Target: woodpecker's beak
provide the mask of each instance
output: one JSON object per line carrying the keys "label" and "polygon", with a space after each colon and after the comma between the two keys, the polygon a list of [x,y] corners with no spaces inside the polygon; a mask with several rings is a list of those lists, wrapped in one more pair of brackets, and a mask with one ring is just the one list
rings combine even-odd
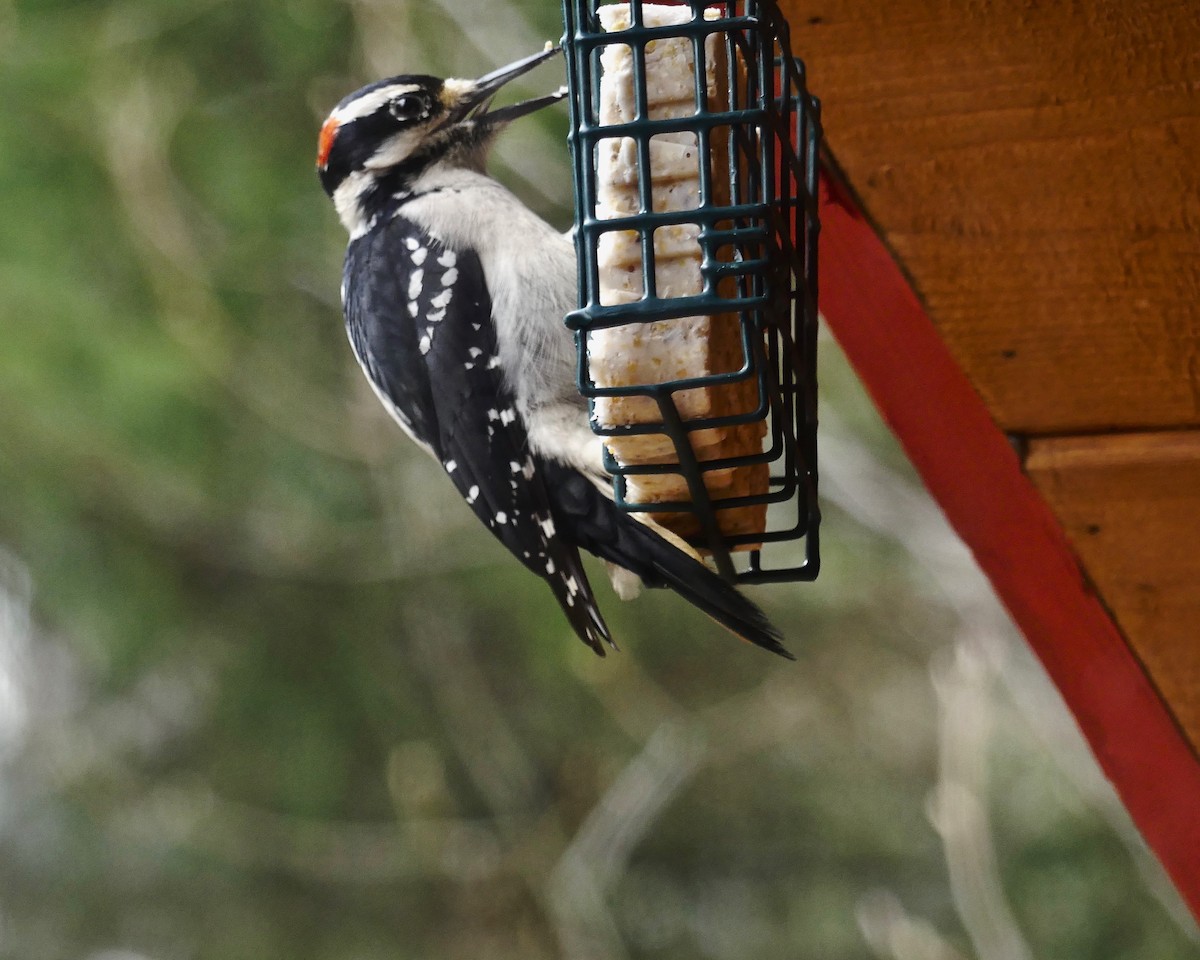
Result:
{"label": "woodpecker's beak", "polygon": [[567,94],[567,87],[561,87],[554,93],[493,110],[489,109],[492,98],[499,89],[512,80],[524,74],[559,53],[561,48],[555,46],[502,67],[474,81],[455,81],[456,87],[451,89],[457,95],[451,109],[457,120],[470,118],[490,126],[503,124],[562,100]]}

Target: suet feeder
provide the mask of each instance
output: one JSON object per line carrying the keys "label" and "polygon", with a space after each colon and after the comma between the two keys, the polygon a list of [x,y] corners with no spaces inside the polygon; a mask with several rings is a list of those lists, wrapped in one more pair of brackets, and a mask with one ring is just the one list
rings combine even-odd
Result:
{"label": "suet feeder", "polygon": [[816,411],[818,101],[807,92],[803,64],[790,53],[787,24],[773,0],[664,4],[564,0],[580,300],[566,321],[575,332],[579,355],[578,386],[590,403],[592,427],[604,440],[616,501],[625,511],[650,513],[712,558],[726,580],[746,583],[815,579],[819,567]]}

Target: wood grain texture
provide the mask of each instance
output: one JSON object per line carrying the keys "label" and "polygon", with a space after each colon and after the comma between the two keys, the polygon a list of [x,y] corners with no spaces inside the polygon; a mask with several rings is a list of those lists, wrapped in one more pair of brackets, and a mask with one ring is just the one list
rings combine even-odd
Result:
{"label": "wood grain texture", "polygon": [[793,49],[808,65],[811,90],[822,99],[827,140],[869,215],[904,268],[951,351],[1003,430],[1030,435],[1200,425],[1200,20],[1194,0],[1083,0],[987,2],[969,0],[781,0],[791,23]]}
{"label": "wood grain texture", "polygon": [[1032,442],[1026,463],[1027,472],[1063,524],[1089,576],[1192,743],[1200,751],[1200,431],[1046,439]]}

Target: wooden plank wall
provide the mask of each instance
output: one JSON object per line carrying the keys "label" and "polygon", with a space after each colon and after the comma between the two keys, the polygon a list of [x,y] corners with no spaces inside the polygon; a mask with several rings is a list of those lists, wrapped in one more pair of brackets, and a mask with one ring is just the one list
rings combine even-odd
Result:
{"label": "wooden plank wall", "polygon": [[811,89],[822,99],[828,144],[852,188],[907,275],[948,347],[1001,428],[1024,442],[1026,471],[1062,522],[1085,572],[1195,748],[1200,746],[1200,17],[1192,0],[1010,0],[781,0],[792,27],[793,49],[807,62]]}

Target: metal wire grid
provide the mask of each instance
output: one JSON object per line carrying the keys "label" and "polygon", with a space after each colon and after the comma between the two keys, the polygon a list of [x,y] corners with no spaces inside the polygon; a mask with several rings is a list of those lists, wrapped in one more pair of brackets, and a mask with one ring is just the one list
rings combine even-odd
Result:
{"label": "metal wire grid", "polygon": [[[606,451],[606,468],[613,473],[615,502],[630,512],[680,512],[694,514],[703,533],[692,541],[710,552],[725,579],[745,583],[815,579],[819,568],[816,426],[817,242],[817,182],[820,129],[819,102],[807,93],[803,64],[790,54],[787,23],[773,0],[736,0],[716,6],[689,0],[691,19],[682,25],[647,27],[640,0],[631,0],[629,29],[606,34],[596,13],[603,0],[563,0],[576,203],[575,239],[578,251],[580,306],[566,318],[576,337],[579,355],[578,386],[592,404],[592,427],[600,435],[666,434],[673,442],[678,464],[622,465]],[[738,371],[628,387],[597,387],[590,370],[589,333],[606,327],[716,314],[733,314],[740,321],[743,361]],[[695,115],[671,119],[649,119],[645,44],[668,37],[685,37],[691,41],[695,76]],[[696,135],[699,147],[700,200],[697,208],[673,212],[653,210],[650,146],[652,136],[685,131]],[[653,231],[676,224],[699,224],[704,287],[700,295],[667,299],[657,296]],[[597,218],[597,149],[603,139],[631,137],[636,144],[640,210],[631,216]],[[612,230],[636,231],[641,239],[643,298],[631,304],[601,304],[597,250],[601,235]],[[600,52],[614,42],[630,46],[636,120],[618,124],[599,123]],[[752,380],[759,400],[753,410],[729,416],[684,419],[675,398],[681,390]],[[688,437],[695,431],[753,421],[766,420],[767,438],[761,453],[700,462]],[[767,493],[713,500],[702,478],[706,472],[768,462],[770,477]],[[652,397],[662,418],[658,422],[603,428],[594,414],[596,397]],[[671,473],[684,477],[691,500],[665,503],[633,502],[626,498],[628,477]],[[728,111],[708,109],[705,39],[711,35],[723,44],[728,71]],[[731,535],[721,532],[717,511],[769,503],[767,532]],[[709,157],[715,141],[728,143],[729,203],[719,204]],[[733,548],[750,546],[741,564],[735,564]],[[784,562],[769,566],[766,551]],[[717,19],[704,19],[705,9],[718,11]]]}

